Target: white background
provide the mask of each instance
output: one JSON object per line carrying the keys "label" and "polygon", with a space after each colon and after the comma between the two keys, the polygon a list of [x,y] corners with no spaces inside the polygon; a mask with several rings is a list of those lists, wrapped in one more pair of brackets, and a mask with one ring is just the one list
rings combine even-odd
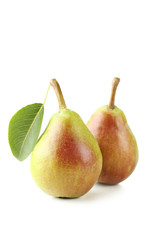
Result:
{"label": "white background", "polygon": [[[159,185],[160,181],[160,117],[159,110],[160,96],[159,92],[160,86],[160,13],[159,1],[126,0],[118,1],[112,0],[86,1],[65,1],[57,0],[33,1],[0,0],[0,100],[1,104],[0,131],[1,135],[0,183],[0,216],[1,222],[0,239],[6,240],[11,239],[47,239],[64,239],[68,240],[77,239],[106,239],[113,240],[152,239],[156,240],[160,239],[159,223],[160,219],[160,199],[159,195],[160,189]],[[11,153],[8,143],[8,124],[10,119],[15,112],[26,105],[37,102],[43,102],[49,81],[53,77],[57,78],[61,85],[68,108],[77,111],[86,123],[97,108],[108,103],[110,94],[112,77],[120,77],[121,81],[118,88],[116,98],[116,105],[122,109],[126,115],[129,124],[137,140],[139,148],[139,162],[135,171],[127,180],[115,186],[105,186],[97,184],[85,195],[78,199],[67,200],[50,197],[41,191],[34,182],[30,174],[30,157],[23,162],[19,162]],[[52,114],[58,111],[58,105],[54,90],[50,89],[46,104],[42,132],[46,126]]]}

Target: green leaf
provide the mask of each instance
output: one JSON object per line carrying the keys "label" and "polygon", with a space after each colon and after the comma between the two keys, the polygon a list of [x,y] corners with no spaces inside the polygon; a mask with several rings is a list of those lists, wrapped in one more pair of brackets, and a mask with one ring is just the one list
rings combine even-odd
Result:
{"label": "green leaf", "polygon": [[32,151],[37,141],[40,131],[43,118],[44,110],[44,104],[39,103],[35,103],[35,104],[28,105],[25,107],[19,110],[11,119],[9,124],[8,137],[11,150],[13,154],[17,159],[21,161],[27,158]]}

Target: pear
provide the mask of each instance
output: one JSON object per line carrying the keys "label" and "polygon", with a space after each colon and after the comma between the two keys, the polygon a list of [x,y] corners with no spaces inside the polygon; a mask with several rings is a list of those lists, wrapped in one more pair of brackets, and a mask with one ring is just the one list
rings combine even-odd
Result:
{"label": "pear", "polygon": [[53,87],[57,96],[59,104],[59,112],[53,115],[49,122],[49,124],[37,143],[31,155],[31,173],[36,183],[43,191],[52,196],[66,198],[74,198],[82,196],[89,191],[98,179],[102,168],[102,155],[98,143],[80,117],[77,113],[66,108],[66,105],[58,82],[53,78],[50,83]]}
{"label": "pear", "polygon": [[114,105],[115,97],[116,90],[120,80],[119,78],[114,78],[113,81],[111,96],[109,105],[102,106],[94,113],[90,119],[87,124],[88,128],[97,140],[101,150],[103,159],[103,165],[101,173],[98,180],[99,182],[107,184],[117,184],[122,181],[129,177],[134,170],[136,166],[138,159],[138,149],[137,145],[136,140],[128,124],[125,116],[123,112],[119,108]]}

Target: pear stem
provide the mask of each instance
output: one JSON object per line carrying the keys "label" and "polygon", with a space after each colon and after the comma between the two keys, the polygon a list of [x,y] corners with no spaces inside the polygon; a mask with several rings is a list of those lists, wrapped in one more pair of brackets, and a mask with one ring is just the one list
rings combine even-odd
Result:
{"label": "pear stem", "polygon": [[56,79],[51,79],[50,84],[54,89],[55,92],[58,100],[59,105],[59,109],[63,109],[67,107],[66,106],[64,98],[59,84]]}
{"label": "pear stem", "polygon": [[111,95],[110,99],[109,106],[110,109],[114,109],[115,105],[114,106],[115,98],[116,90],[118,85],[120,81],[120,78],[114,78],[112,82],[112,88]]}

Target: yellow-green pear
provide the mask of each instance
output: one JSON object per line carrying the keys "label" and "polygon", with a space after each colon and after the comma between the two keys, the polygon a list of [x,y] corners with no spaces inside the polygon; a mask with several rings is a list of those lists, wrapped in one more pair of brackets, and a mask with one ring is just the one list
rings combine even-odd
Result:
{"label": "yellow-green pear", "polygon": [[89,191],[98,179],[102,168],[102,157],[100,149],[96,140],[90,132],[80,117],[77,113],[66,108],[66,105],[58,82],[53,78],[50,83],[53,87],[57,96],[59,104],[59,112],[53,115],[49,122],[49,124],[37,143],[32,153],[31,160],[31,173],[38,186],[45,192],[50,195],[58,197],[71,198],[80,197]]}

